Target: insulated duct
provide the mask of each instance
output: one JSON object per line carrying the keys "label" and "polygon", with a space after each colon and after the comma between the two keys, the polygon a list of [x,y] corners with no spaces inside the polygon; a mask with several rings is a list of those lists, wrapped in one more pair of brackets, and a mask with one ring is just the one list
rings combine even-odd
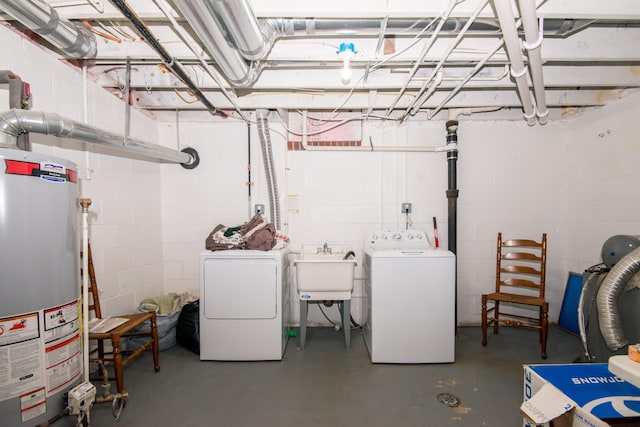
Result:
{"label": "insulated duct", "polygon": [[60,18],[56,10],[43,0],[18,1],[14,0],[0,0],[0,9],[42,37],[71,58],[94,58],[97,52],[95,36],[85,27],[77,25],[66,19]]}
{"label": "insulated duct", "polygon": [[271,220],[275,225],[277,231],[281,228],[280,219],[280,212],[278,186],[276,179],[276,172],[274,166],[272,148],[267,118],[268,114],[268,110],[256,110],[257,120],[257,124],[261,146],[266,179],[268,187],[270,207]]}
{"label": "insulated duct", "polygon": [[637,248],[624,257],[614,265],[606,277],[597,293],[597,308],[601,334],[608,348],[613,351],[617,350],[630,343],[625,336],[618,306],[618,302],[623,291],[628,281],[636,274],[640,271],[640,248]]}
{"label": "insulated duct", "polygon": [[36,133],[78,140],[89,143],[106,146],[114,149],[164,161],[181,164],[184,168],[191,169],[198,165],[199,159],[197,152],[189,147],[179,152],[160,146],[117,134],[84,124],[61,116],[57,114],[33,111],[13,109],[0,114],[0,143],[15,147],[18,135],[26,133]]}

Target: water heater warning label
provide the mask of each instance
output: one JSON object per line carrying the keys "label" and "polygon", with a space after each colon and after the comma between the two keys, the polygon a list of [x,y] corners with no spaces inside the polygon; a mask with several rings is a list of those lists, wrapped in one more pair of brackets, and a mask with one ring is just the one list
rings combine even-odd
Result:
{"label": "water heater warning label", "polygon": [[6,167],[5,173],[11,175],[20,175],[38,177],[41,179],[49,182],[60,183],[68,182],[77,183],[77,172],[62,165],[51,162],[42,162],[38,163],[5,159]]}
{"label": "water heater warning label", "polygon": [[0,319],[0,401],[16,397],[44,386],[44,374],[42,369],[43,347],[43,342],[40,335],[39,313],[30,313],[22,315]]}

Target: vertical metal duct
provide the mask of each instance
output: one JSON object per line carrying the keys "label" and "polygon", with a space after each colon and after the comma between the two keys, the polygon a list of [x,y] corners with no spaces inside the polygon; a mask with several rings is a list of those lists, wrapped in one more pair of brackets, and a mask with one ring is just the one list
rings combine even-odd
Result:
{"label": "vertical metal duct", "polygon": [[254,82],[258,74],[258,68],[253,64],[249,65],[240,54],[230,39],[225,27],[213,6],[212,2],[204,0],[173,0],[174,4],[189,24],[200,40],[208,54],[215,62],[229,82],[237,86],[248,86]]}
{"label": "vertical metal duct", "polygon": [[[0,73],[0,84],[8,84],[9,88],[9,109],[29,109],[30,105],[30,96],[28,84],[23,82],[19,76],[8,70],[2,70]],[[17,137],[16,145],[18,149],[26,151],[31,151],[31,145],[28,134],[22,134]]]}
{"label": "vertical metal duct", "polygon": [[276,179],[276,172],[274,166],[272,148],[268,124],[268,110],[261,109],[256,111],[258,131],[262,149],[263,160],[269,195],[271,220],[278,231],[281,227],[280,218],[280,211],[278,187]]}
{"label": "vertical metal duct", "polygon": [[[457,200],[459,192],[457,188],[457,161],[458,157],[457,142],[457,132],[459,122],[456,120],[449,120],[446,122],[447,136],[446,140],[447,152],[448,176],[448,187],[446,192],[448,203],[448,249],[452,252],[457,255]],[[457,274],[456,272],[455,285],[455,328],[457,336]]]}
{"label": "vertical metal duct", "polygon": [[19,22],[38,34],[68,56],[74,58],[90,58],[95,57],[97,50],[95,36],[83,26],[77,25],[68,20],[60,18],[56,10],[43,0],[16,1],[12,0],[0,0],[0,8]]}

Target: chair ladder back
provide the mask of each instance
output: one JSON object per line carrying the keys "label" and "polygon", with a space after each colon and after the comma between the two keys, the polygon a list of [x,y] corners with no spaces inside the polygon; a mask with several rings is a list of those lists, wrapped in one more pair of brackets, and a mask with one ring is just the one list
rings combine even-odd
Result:
{"label": "chair ladder back", "polygon": [[[501,292],[501,286],[516,287],[521,287],[537,289],[540,297],[544,298],[545,292],[546,262],[546,233],[543,234],[541,242],[525,239],[516,239],[505,241],[502,240],[502,233],[498,233],[496,265],[496,292]],[[513,248],[516,250],[509,252],[505,252],[506,248]],[[531,250],[531,252],[525,252],[522,250]],[[526,278],[521,276],[529,276],[532,278]],[[503,274],[508,276],[506,279]]]}
{"label": "chair ladder back", "polygon": [[89,305],[89,312],[94,311],[95,318],[102,318],[101,308],[99,298],[99,291],[97,287],[97,283],[96,279],[95,270],[93,262],[92,253],[90,243],[88,246],[88,260],[89,282],[88,290],[91,295],[91,299]]}

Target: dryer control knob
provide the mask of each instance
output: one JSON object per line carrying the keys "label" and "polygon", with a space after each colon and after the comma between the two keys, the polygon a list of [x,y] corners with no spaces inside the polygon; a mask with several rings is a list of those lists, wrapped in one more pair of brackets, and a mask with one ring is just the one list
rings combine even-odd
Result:
{"label": "dryer control knob", "polygon": [[400,233],[396,233],[393,235],[393,239],[396,240],[401,240],[401,236]]}

